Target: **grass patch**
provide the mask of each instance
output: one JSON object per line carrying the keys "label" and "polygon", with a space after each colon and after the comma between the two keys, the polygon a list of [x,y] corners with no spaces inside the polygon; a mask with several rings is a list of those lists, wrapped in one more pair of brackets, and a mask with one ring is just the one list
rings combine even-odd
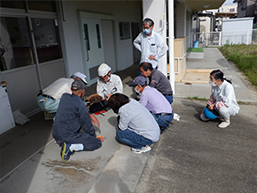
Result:
{"label": "grass patch", "polygon": [[188,52],[203,52],[203,48],[201,47],[197,48],[190,48],[189,47]]}
{"label": "grass patch", "polygon": [[223,46],[219,48],[219,49],[224,56],[228,59],[234,62],[239,69],[246,75],[248,79],[253,85],[257,90],[257,45],[243,45],[245,44],[237,45],[229,45],[227,44]]}
{"label": "grass patch", "polygon": [[186,99],[193,100],[206,101],[210,100],[205,98],[200,98],[195,96],[193,97],[186,97]]}

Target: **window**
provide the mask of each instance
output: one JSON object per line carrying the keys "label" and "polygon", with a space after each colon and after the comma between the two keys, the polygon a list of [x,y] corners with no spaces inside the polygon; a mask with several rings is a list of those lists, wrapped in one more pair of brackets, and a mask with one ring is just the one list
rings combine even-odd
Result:
{"label": "window", "polygon": [[0,48],[1,52],[0,57],[1,57],[0,62],[0,67],[1,71],[7,70],[32,64],[32,51],[28,24],[25,18],[15,18],[1,17],[0,30]]}
{"label": "window", "polygon": [[8,1],[4,0],[6,1],[1,1],[1,7],[12,8],[21,9],[25,9],[25,4],[26,6],[25,1],[19,0],[21,1]]}
{"label": "window", "polygon": [[31,0],[27,0],[27,3],[28,7],[26,7],[26,3],[25,0],[21,0],[17,1],[13,0],[3,0],[5,1],[1,1],[1,7],[11,8],[20,9],[27,9],[34,10],[45,11],[56,12],[56,8],[54,0],[40,1]]}
{"label": "window", "polygon": [[87,24],[84,24],[84,39],[86,42],[87,50],[90,50],[90,44],[89,39],[88,28]]}
{"label": "window", "polygon": [[96,30],[97,38],[97,42],[98,48],[101,48],[101,40],[100,35],[99,24],[96,24]]}
{"label": "window", "polygon": [[130,27],[129,22],[119,22],[119,27],[120,39],[122,40],[126,39],[130,39]]}
{"label": "window", "polygon": [[[35,64],[36,62],[36,57],[40,63],[62,58],[62,55],[59,37],[58,27],[56,19],[54,19],[55,15],[53,13],[53,19],[40,18],[44,15],[49,15],[49,11],[55,12],[55,5],[53,0],[45,1],[37,1],[27,0],[27,4],[26,2],[21,0],[19,1],[1,1],[1,7],[14,8],[9,14],[9,16],[0,17],[0,72],[3,71]],[[15,8],[16,9],[27,9],[26,13],[22,16],[16,17],[12,14],[16,12]],[[30,9],[36,10],[40,10],[41,17],[35,18],[36,12],[37,11],[33,11],[33,18],[31,18],[30,13]],[[34,48],[33,44],[32,37],[34,38],[35,48]],[[32,25],[30,30],[29,21]],[[42,11],[48,11],[44,13]],[[37,54],[34,54],[36,50]]]}
{"label": "window", "polygon": [[32,24],[34,32],[34,37],[37,51],[38,59],[40,63],[49,61],[61,58],[61,52],[59,43],[58,30],[57,26],[55,24],[55,20],[51,19],[45,19],[35,18],[37,19],[32,19]]}
{"label": "window", "polygon": [[28,2],[28,6],[30,10],[48,11],[52,12],[56,12],[56,9],[54,0],[41,1],[29,0]]}

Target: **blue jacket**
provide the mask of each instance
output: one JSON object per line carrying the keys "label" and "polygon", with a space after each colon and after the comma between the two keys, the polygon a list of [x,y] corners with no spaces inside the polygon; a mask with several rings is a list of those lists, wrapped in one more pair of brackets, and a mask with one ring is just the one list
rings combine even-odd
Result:
{"label": "blue jacket", "polygon": [[59,144],[71,138],[77,138],[81,136],[80,129],[81,129],[86,133],[92,136],[95,136],[95,131],[91,121],[91,119],[88,113],[88,109],[86,106],[85,102],[83,102],[79,96],[72,94],[68,94],[66,93],[62,95],[58,109],[55,118],[55,120],[52,133],[54,138],[57,142]]}

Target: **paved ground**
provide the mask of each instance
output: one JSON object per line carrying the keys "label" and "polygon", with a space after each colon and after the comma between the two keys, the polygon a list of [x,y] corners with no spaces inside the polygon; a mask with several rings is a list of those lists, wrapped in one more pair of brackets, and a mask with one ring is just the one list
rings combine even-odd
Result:
{"label": "paved ground", "polygon": [[[238,100],[245,102],[240,104],[240,113],[231,119],[231,124],[226,130],[217,128],[218,121],[205,123],[199,120],[199,114],[207,101],[183,99],[187,97],[209,98],[211,87],[207,84],[191,82],[190,84],[176,83],[175,101],[172,105],[174,112],[180,115],[180,121],[174,120],[167,131],[163,134],[150,153],[136,155],[131,152],[129,147],[118,143],[115,139],[116,116],[111,110],[103,115],[97,115],[101,125],[101,133],[106,138],[101,149],[91,152],[76,152],[71,158],[69,162],[63,162],[59,156],[60,149],[51,138],[51,122],[42,120],[42,114],[34,116],[29,123],[21,127],[17,127],[13,130],[0,136],[1,159],[0,193],[23,193],[27,192],[34,193],[83,192],[98,193],[161,192],[201,192],[257,192],[257,107],[254,92],[248,89],[235,70],[215,48],[204,49],[204,60],[188,60],[188,69],[205,69],[220,68],[233,79]],[[120,73],[125,86],[124,91],[129,97],[132,93],[132,89],[126,85],[130,81],[136,76],[137,67],[133,67]]]}
{"label": "paved ground", "polygon": [[249,105],[240,105],[240,114],[232,117],[230,126],[226,129],[220,129],[217,127],[218,121],[205,123],[199,120],[199,115],[205,104],[204,102],[181,99],[176,98],[175,102],[173,106],[175,112],[181,115],[181,121],[173,121],[169,129],[162,136],[158,143],[154,146],[139,182],[136,188],[136,193],[160,192],[165,193],[171,193],[175,192],[182,193],[237,193],[242,192],[253,193],[257,193],[257,112],[256,114],[257,106]]}

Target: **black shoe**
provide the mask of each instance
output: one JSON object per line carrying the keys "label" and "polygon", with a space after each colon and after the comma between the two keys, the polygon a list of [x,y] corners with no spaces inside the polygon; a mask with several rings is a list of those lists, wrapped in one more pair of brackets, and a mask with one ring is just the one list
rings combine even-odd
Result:
{"label": "black shoe", "polygon": [[164,133],[167,129],[167,127],[160,127],[160,134]]}

